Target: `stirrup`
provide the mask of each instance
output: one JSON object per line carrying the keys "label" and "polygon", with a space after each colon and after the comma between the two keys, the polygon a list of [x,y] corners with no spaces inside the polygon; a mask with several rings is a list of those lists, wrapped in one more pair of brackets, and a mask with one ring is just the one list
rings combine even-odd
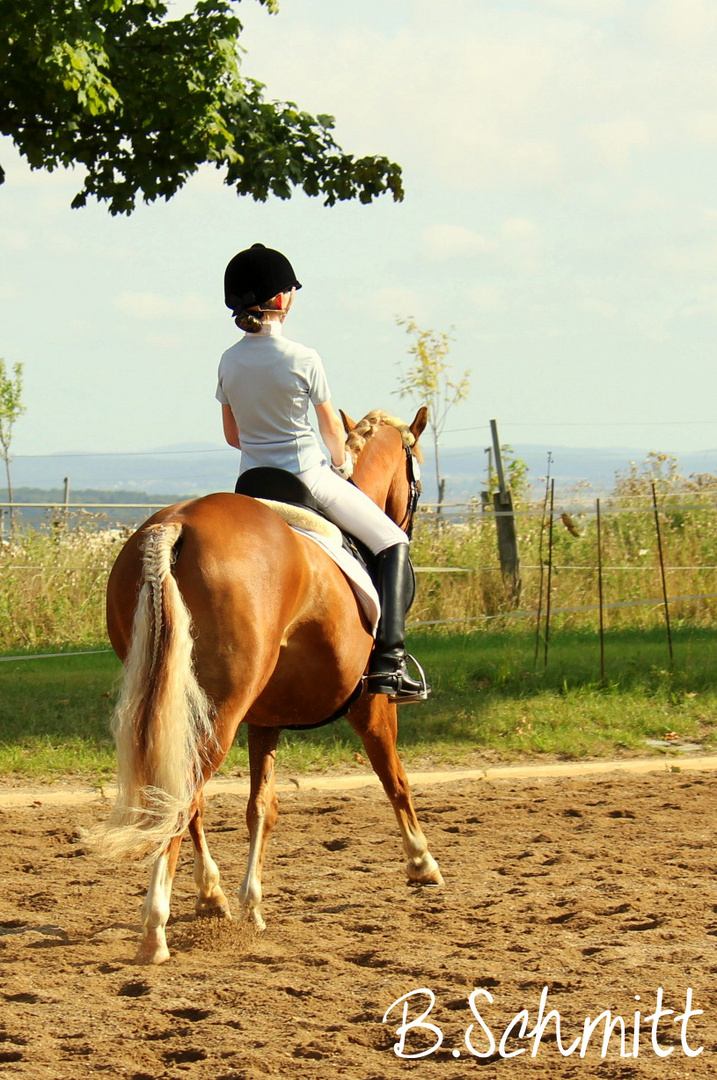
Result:
{"label": "stirrup", "polygon": [[412,654],[406,653],[405,656],[406,661],[411,661],[417,670],[421,687],[420,691],[406,691],[402,693],[399,688],[396,694],[389,696],[389,700],[397,705],[421,702],[427,700],[430,693],[430,688],[427,683],[424,671],[420,664]]}
{"label": "stirrup", "polygon": [[[430,693],[430,688],[427,683],[423,669],[416,659],[411,654],[405,653],[404,662],[399,670],[390,672],[375,672],[364,677],[364,685],[368,693],[383,693],[387,695],[390,702],[400,705],[425,701]],[[418,671],[421,687],[417,690],[407,690],[401,691],[400,687],[403,679],[406,674],[406,660],[412,661]],[[394,684],[396,690],[373,690],[371,684],[373,680],[377,680],[384,686]]]}

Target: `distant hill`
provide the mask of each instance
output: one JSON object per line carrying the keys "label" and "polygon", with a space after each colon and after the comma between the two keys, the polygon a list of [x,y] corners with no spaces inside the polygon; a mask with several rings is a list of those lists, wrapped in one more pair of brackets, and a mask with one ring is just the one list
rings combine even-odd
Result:
{"label": "distant hill", "polygon": [[62,491],[64,478],[70,477],[71,500],[78,491],[100,490],[105,492],[144,493],[154,498],[168,491],[174,500],[179,493],[196,495],[218,490],[233,490],[240,455],[229,448],[185,446],[181,445],[145,454],[76,454],[15,457],[12,466],[14,487]]}
{"label": "distant hill", "polygon": [[[110,490],[89,488],[70,492],[70,505],[105,504],[122,504],[126,503],[143,504],[151,507],[172,503],[185,498],[194,498],[196,493],[159,493],[153,496],[147,493],[130,490]],[[55,488],[51,489],[25,487],[14,490],[16,504],[41,503],[45,505],[54,504],[64,504],[64,489]]]}
{"label": "distant hill", "polygon": [[[63,477],[70,477],[70,502],[139,502],[160,505],[214,491],[233,491],[238,465],[238,454],[227,447],[179,445],[150,453],[106,455],[74,454],[15,458],[12,467],[17,500],[22,502],[63,501]],[[579,489],[591,495],[607,494],[614,488],[616,471],[627,472],[632,461],[643,462],[648,451],[632,448],[589,449],[540,446],[516,446],[513,453],[527,463],[531,482],[537,492],[542,490],[547,467],[548,451],[552,452],[551,474],[561,498],[567,499]],[[442,472],[447,479],[446,501],[462,501],[478,495],[486,485],[487,455],[482,447],[443,450],[441,457]],[[717,450],[682,454],[679,459],[682,474],[717,473]],[[425,502],[436,500],[433,459],[425,446],[426,460],[421,468]],[[0,487],[0,499],[4,499],[4,489]]]}
{"label": "distant hill", "polygon": [[[155,497],[143,492],[96,489],[85,489],[71,492],[69,505],[72,526],[95,520],[109,526],[138,525],[157,509],[188,498],[194,498],[197,493],[158,493]],[[16,488],[14,494],[17,513],[23,523],[38,525],[42,523],[62,522],[64,518],[64,489]],[[121,504],[136,504],[134,508]],[[147,509],[137,508],[136,503]]]}

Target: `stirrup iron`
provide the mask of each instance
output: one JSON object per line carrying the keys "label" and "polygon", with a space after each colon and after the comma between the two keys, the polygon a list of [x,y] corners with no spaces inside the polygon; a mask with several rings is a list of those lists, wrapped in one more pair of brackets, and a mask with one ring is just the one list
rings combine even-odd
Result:
{"label": "stirrup iron", "polygon": [[420,691],[414,692],[397,693],[389,696],[389,700],[397,705],[415,703],[421,702],[427,700],[431,689],[428,686],[423,668],[413,655],[406,652],[405,657],[405,661],[411,661],[417,670],[421,687]]}
{"label": "stirrup iron", "polygon": [[[416,659],[411,654],[405,653],[400,667],[396,670],[389,672],[375,672],[364,676],[362,681],[365,692],[372,694],[384,694],[390,702],[397,705],[421,702],[427,699],[431,691],[427,683],[423,669]],[[408,689],[402,691],[398,689],[407,675],[407,660],[411,661],[418,671],[419,680],[409,680],[420,687],[416,690]],[[381,684],[381,689],[372,689],[372,680]],[[395,686],[395,690],[389,688]]]}

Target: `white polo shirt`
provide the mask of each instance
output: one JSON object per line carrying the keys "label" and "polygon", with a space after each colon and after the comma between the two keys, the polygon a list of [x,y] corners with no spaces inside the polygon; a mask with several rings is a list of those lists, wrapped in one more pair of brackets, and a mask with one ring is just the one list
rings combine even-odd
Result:
{"label": "white polo shirt", "polygon": [[309,420],[309,406],[324,404],[331,396],[321,358],[317,352],[283,337],[280,323],[272,322],[264,325],[258,334],[247,334],[223,354],[219,367],[216,397],[221,404],[230,406],[239,430],[242,451],[241,473],[254,466],[274,466],[295,473],[303,472],[327,459]]}

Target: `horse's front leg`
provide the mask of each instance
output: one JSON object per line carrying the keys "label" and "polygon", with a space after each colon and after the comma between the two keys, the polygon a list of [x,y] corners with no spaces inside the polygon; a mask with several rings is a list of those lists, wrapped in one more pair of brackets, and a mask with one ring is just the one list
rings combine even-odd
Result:
{"label": "horse's front leg", "polygon": [[151,872],[149,888],[141,909],[143,936],[135,958],[136,963],[151,964],[159,964],[169,959],[170,955],[166,940],[166,926],[170,912],[170,902],[172,887],[182,837],[181,833],[173,838],[155,860]]}
{"label": "horse's front leg", "polygon": [[408,859],[407,870],[409,882],[422,885],[443,885],[443,879],[436,861],[428,850],[427,842],[416,816],[411,797],[409,783],[396,749],[398,727],[396,706],[389,701],[386,695],[362,695],[348,713],[349,722],[362,740],[370,761],[381,782],[394,810],[402,836],[404,851]]}
{"label": "horse's front leg", "polygon": [[195,907],[196,915],[224,918],[232,918],[226,896],[220,886],[220,874],[218,868],[209,851],[203,827],[204,797],[201,793],[198,798],[197,811],[190,821],[189,830],[194,846],[194,862],[193,877],[198,890],[198,896]]}
{"label": "horse's front leg", "polygon": [[250,767],[250,794],[247,806],[246,817],[250,840],[249,858],[245,877],[239,890],[239,897],[248,918],[260,931],[266,928],[259,909],[262,897],[261,878],[263,860],[267,843],[278,816],[278,802],[275,791],[275,778],[274,771],[276,750],[281,728],[268,728],[248,724],[248,744]]}

